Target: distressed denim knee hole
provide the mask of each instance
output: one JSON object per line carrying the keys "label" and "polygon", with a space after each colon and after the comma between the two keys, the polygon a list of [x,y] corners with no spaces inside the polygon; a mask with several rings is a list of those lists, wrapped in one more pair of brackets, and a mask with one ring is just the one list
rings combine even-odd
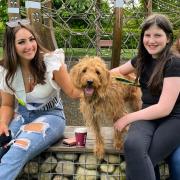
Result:
{"label": "distressed denim knee hole", "polygon": [[21,138],[22,139],[17,139],[14,144],[14,146],[22,148],[22,149],[27,150],[29,148],[30,144],[30,140],[29,139]]}
{"label": "distressed denim knee hole", "polygon": [[29,131],[42,132],[43,130],[43,124],[41,123],[31,123],[24,126],[24,131]]}
{"label": "distressed denim knee hole", "polygon": [[24,131],[29,132],[42,133],[43,135],[44,136],[45,136],[45,132],[49,126],[50,125],[44,122],[33,122],[28,124],[27,124],[21,127],[21,130]]}

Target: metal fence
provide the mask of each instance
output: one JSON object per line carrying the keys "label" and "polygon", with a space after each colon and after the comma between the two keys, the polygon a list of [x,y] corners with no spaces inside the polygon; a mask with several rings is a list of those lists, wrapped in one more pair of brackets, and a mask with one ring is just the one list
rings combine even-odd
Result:
{"label": "metal fence", "polygon": [[[140,29],[137,29],[147,15],[153,12],[163,13],[170,17],[175,30],[179,30],[180,21],[178,15],[180,8],[180,1],[175,1],[173,3],[161,0],[144,0],[144,6],[140,8],[140,4],[135,2],[134,0],[92,0],[85,1],[87,6],[83,8],[81,1],[77,1],[74,5],[72,1],[59,1],[59,5],[58,9],[54,9],[50,1],[42,1],[40,10],[30,6],[25,9],[20,4],[20,14],[26,14],[31,19],[32,23],[36,29],[45,45],[50,48],[55,48],[58,46],[64,48],[67,55],[68,62],[70,62],[74,57],[79,58],[86,55],[98,55],[102,57],[107,57],[112,61],[115,57],[118,62],[123,59],[130,59],[136,54],[139,38],[139,33]],[[8,0],[10,7],[17,7],[19,4],[19,0],[16,1],[12,0]],[[105,46],[102,45],[101,40],[108,40],[113,41]],[[72,24],[80,24],[84,27],[76,28],[79,27]],[[108,8],[103,7],[108,4]],[[80,42],[78,46],[76,41]],[[76,10],[72,9],[75,7],[76,5]],[[11,14],[11,18],[15,14]],[[34,0],[39,3],[39,0]]]}
{"label": "metal fence", "polygon": [[[124,156],[119,154],[106,154],[104,159],[100,161],[91,153],[84,152],[80,153],[73,153],[61,152],[45,152],[40,155],[28,163],[24,168],[22,172],[16,180],[126,180],[125,174],[125,170],[126,164],[124,160]],[[169,174],[167,165],[161,162],[160,166],[160,170],[161,180],[166,180],[169,178]]]}

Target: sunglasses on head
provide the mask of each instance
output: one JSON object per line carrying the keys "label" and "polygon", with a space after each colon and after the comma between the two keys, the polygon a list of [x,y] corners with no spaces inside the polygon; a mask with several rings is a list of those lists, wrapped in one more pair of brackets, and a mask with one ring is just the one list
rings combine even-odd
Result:
{"label": "sunglasses on head", "polygon": [[11,28],[12,28],[23,25],[29,25],[30,23],[29,19],[17,19],[15,20],[11,20],[7,22],[6,23],[7,26]]}

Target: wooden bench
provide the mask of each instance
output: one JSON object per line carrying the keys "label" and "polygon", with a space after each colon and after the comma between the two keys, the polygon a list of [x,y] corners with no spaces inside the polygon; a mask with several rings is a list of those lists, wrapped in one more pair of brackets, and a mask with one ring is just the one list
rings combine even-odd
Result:
{"label": "wooden bench", "polygon": [[114,41],[110,40],[100,40],[99,42],[99,46],[102,47],[112,47],[112,42]]}
{"label": "wooden bench", "polygon": [[[93,148],[95,144],[95,138],[91,130],[88,128],[86,144],[86,147],[84,148],[82,148],[74,146],[68,147],[62,143],[62,139],[57,143],[49,148],[47,151],[51,151],[68,152],[93,152]],[[104,138],[105,146],[105,150],[107,153],[111,153],[116,154],[123,153],[121,152],[120,152],[114,148],[113,147],[113,128],[111,127],[102,127],[101,129],[102,135]],[[80,127],[78,126],[67,126],[65,130],[64,137],[67,138],[73,137],[76,135],[74,134],[75,128]]]}
{"label": "wooden bench", "polygon": [[[74,146],[68,147],[62,144],[62,139],[57,143],[49,148],[46,152],[44,152],[29,163],[30,166],[27,165],[24,171],[23,171],[27,180],[31,177],[35,175],[42,179],[46,179],[40,177],[46,177],[47,179],[51,179],[56,176],[57,179],[80,179],[84,180],[91,179],[125,179],[125,168],[126,166],[124,158],[123,153],[115,150],[112,145],[113,131],[113,127],[102,127],[101,130],[104,138],[106,155],[102,161],[96,160],[92,154],[95,141],[94,135],[88,128],[86,146],[85,148],[81,148]],[[67,126],[65,130],[64,137],[70,138],[75,136],[74,132],[75,128],[80,126]],[[167,170],[167,165],[163,164],[161,166],[161,179],[164,179],[168,177]],[[36,173],[32,170],[36,169]]]}

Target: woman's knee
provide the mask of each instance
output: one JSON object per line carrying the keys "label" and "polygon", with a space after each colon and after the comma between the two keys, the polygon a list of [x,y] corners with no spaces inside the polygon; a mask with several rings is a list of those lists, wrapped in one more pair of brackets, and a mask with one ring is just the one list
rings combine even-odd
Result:
{"label": "woman's knee", "polygon": [[131,154],[129,155],[137,154],[135,155],[142,154],[143,154],[144,148],[143,142],[142,139],[140,139],[137,135],[133,134],[135,135],[130,134],[132,135],[128,135],[124,143],[124,150],[126,154]]}

